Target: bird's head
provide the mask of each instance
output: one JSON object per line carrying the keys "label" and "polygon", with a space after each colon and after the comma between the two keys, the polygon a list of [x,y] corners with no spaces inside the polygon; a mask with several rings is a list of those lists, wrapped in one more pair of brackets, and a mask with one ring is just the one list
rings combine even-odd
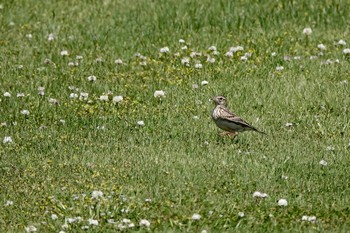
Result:
{"label": "bird's head", "polygon": [[225,97],[223,96],[217,96],[212,99],[216,106],[219,105],[226,107],[227,105],[227,101]]}

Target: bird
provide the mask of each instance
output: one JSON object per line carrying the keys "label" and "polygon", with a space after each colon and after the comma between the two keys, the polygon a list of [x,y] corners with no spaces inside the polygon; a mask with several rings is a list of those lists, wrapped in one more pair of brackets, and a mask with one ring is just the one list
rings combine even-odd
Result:
{"label": "bird", "polygon": [[234,113],[229,111],[227,108],[227,101],[225,97],[223,96],[217,96],[212,99],[215,104],[215,107],[212,113],[212,118],[215,123],[220,129],[224,130],[225,131],[220,134],[223,136],[228,134],[231,138],[235,138],[238,134],[239,132],[250,131],[254,131],[263,134],[267,134],[264,132],[259,130],[248,123],[240,117]]}

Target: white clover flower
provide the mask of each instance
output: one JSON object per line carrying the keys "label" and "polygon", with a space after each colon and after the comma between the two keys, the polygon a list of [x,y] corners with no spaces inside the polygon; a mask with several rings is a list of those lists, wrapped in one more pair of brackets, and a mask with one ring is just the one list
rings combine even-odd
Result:
{"label": "white clover flower", "polygon": [[54,104],[58,104],[59,102],[57,99],[51,98],[49,99],[49,103]]}
{"label": "white clover flower", "polygon": [[136,226],[135,225],[134,223],[129,223],[128,226],[128,228],[132,228]]}
{"label": "white clover flower", "polygon": [[302,58],[299,56],[294,56],[293,59],[296,60],[300,60]]}
{"label": "white clover flower", "polygon": [[316,220],[316,216],[309,216],[306,215],[302,216],[301,220],[304,221],[315,222]]}
{"label": "white clover flower", "polygon": [[25,94],[23,93],[17,93],[17,97],[19,98],[20,97],[25,97]]}
{"label": "white clover flower", "polygon": [[187,50],[188,48],[186,45],[184,46],[183,47],[182,45],[181,50]]}
{"label": "white clover flower", "polygon": [[185,40],[183,39],[179,39],[179,43],[185,43]]}
{"label": "white clover flower", "polygon": [[240,212],[239,211],[238,216],[242,218],[243,217],[245,216],[244,212]]}
{"label": "white clover flower", "polygon": [[76,64],[73,62],[69,62],[68,65],[70,67],[74,66]]}
{"label": "white clover flower", "polygon": [[70,93],[69,98],[76,99],[74,98],[78,98],[78,94],[74,93]]}
{"label": "white clover flower", "polygon": [[140,223],[139,223],[141,227],[150,227],[150,222],[149,221],[145,219],[141,219]]}
{"label": "white clover flower", "polygon": [[284,125],[287,127],[292,127],[293,125],[293,123],[288,122]]}
{"label": "white clover flower", "polygon": [[312,29],[310,28],[304,28],[303,30],[303,34],[308,36],[312,34]]}
{"label": "white clover flower", "polygon": [[77,55],[76,58],[76,60],[82,60],[83,58],[83,56],[79,55]]}
{"label": "white clover flower", "polygon": [[114,219],[107,219],[107,222],[111,224],[115,224],[116,223]]}
{"label": "white clover flower", "polygon": [[288,206],[288,203],[286,199],[282,199],[278,200],[278,206]]}
{"label": "white clover flower", "polygon": [[202,86],[207,85],[208,85],[208,81],[204,80],[201,82],[201,84]]}
{"label": "white clover flower", "polygon": [[132,221],[129,219],[124,218],[123,220],[122,218],[122,222],[128,224],[126,223],[130,223]]}
{"label": "white clover flower", "polygon": [[327,166],[329,164],[324,160],[322,160],[318,163],[323,166]]}
{"label": "white clover flower", "polygon": [[346,42],[345,41],[341,39],[342,40],[340,40],[336,43],[339,45],[341,45],[345,46],[346,44]]}
{"label": "white clover flower", "polygon": [[252,53],[247,52],[243,55],[246,56],[248,58],[250,58],[252,55]]}
{"label": "white clover flower", "polygon": [[59,233],[67,233],[64,231],[59,231]]}
{"label": "white clover flower", "polygon": [[211,53],[214,55],[219,55],[221,53],[216,50]]}
{"label": "white clover flower", "polygon": [[7,200],[5,204],[3,205],[6,206],[12,206],[14,202],[11,200]]}
{"label": "white clover flower", "polygon": [[185,57],[181,59],[181,63],[184,65],[189,66],[190,60],[188,57]]}
{"label": "white clover flower", "polygon": [[263,193],[261,192],[257,191],[253,193],[253,197],[260,198],[265,198],[269,196],[265,193]]}
{"label": "white clover flower", "polygon": [[235,53],[239,51],[243,51],[245,49],[241,46],[237,46],[235,47],[231,47],[229,51]]}
{"label": "white clover flower", "polygon": [[285,55],[283,59],[286,61],[290,61],[291,59],[291,57],[287,55]]}
{"label": "white clover flower", "polygon": [[284,67],[282,66],[277,66],[276,69],[276,71],[280,71],[284,70]]}
{"label": "white clover flower", "polygon": [[241,56],[240,60],[243,61],[247,61],[249,59],[245,56]]}
{"label": "white clover flower", "polygon": [[146,202],[150,202],[153,201],[149,198],[146,198],[145,201]]}
{"label": "white clover flower", "polygon": [[123,64],[123,61],[120,59],[116,59],[115,62],[115,64],[119,65]]}
{"label": "white clover flower", "polygon": [[207,49],[210,51],[216,51],[217,50],[216,46],[211,46]]}
{"label": "white clover flower", "polygon": [[89,226],[90,225],[98,226],[99,225],[98,220],[92,219],[88,219]]}
{"label": "white clover flower", "polygon": [[26,227],[25,228],[26,232],[28,233],[32,232],[36,232],[37,230],[37,228],[35,226],[31,225]]}
{"label": "white clover flower", "polygon": [[8,92],[6,92],[2,95],[5,97],[11,97],[11,94]]}
{"label": "white clover flower", "polygon": [[347,80],[344,80],[340,81],[340,84],[344,84],[342,85],[348,84],[348,81]]}
{"label": "white clover flower", "polygon": [[326,149],[328,151],[334,151],[336,149],[332,146],[327,146]]}
{"label": "white clover flower", "polygon": [[199,87],[198,84],[192,84],[192,88],[195,89],[197,89]]}
{"label": "white clover flower", "polygon": [[170,51],[171,50],[167,47],[164,47],[160,49],[160,53],[169,53]]}
{"label": "white clover flower", "polygon": [[30,41],[32,38],[32,34],[27,34],[26,36]]}
{"label": "white clover flower", "polygon": [[29,115],[31,113],[27,110],[21,110],[20,113],[24,115]]}
{"label": "white clover flower", "polygon": [[89,226],[86,225],[81,227],[82,230],[86,230],[89,229]]}
{"label": "white clover flower", "polygon": [[48,36],[48,41],[53,41],[54,39],[54,34],[52,33],[51,32]]}
{"label": "white clover flower", "polygon": [[317,56],[310,56],[309,58],[310,60],[314,60],[318,58]]}
{"label": "white clover flower", "polygon": [[42,86],[38,87],[38,93],[40,96],[44,96],[44,93],[45,87],[40,87]]}
{"label": "white clover flower", "polygon": [[203,67],[201,63],[196,63],[194,67],[197,69],[201,69]]}
{"label": "white clover flower", "polygon": [[228,57],[233,57],[233,52],[231,51],[229,51],[225,53],[225,56]]}
{"label": "white clover flower", "polygon": [[321,50],[326,50],[326,46],[323,44],[318,44],[318,46],[317,47]]}
{"label": "white clover flower", "polygon": [[154,93],[154,97],[157,98],[161,97],[165,97],[165,92],[162,90],[156,90]]}
{"label": "white clover flower", "polygon": [[193,116],[194,121],[195,120],[199,120],[199,117],[197,116]]}
{"label": "white clover flower", "polygon": [[96,58],[95,61],[97,63],[102,63],[103,61],[104,60],[100,57],[98,58]]}
{"label": "white clover flower", "polygon": [[54,220],[58,219],[58,216],[56,214],[52,214],[51,217],[52,220]]}
{"label": "white clover flower", "polygon": [[91,195],[92,199],[98,199],[103,197],[103,192],[99,190],[94,190]]}
{"label": "white clover flower", "polygon": [[67,50],[62,50],[60,54],[62,55],[60,56],[68,56],[69,55]]}
{"label": "white clover flower", "polygon": [[123,96],[114,96],[112,100],[113,103],[118,103],[123,101]]}
{"label": "white clover flower", "polygon": [[92,75],[87,77],[88,81],[92,82],[96,81],[97,78],[95,78],[97,77]]}
{"label": "white clover flower", "polygon": [[196,213],[192,215],[192,220],[200,220],[201,219],[201,215],[200,215]]}
{"label": "white clover flower", "polygon": [[281,178],[287,180],[288,178],[288,176],[282,175]]}
{"label": "white clover flower", "polygon": [[207,58],[207,62],[210,63],[215,63],[216,59],[212,57],[208,56]]}
{"label": "white clover flower", "polygon": [[140,126],[144,126],[145,125],[144,121],[139,121],[136,123]]}
{"label": "white clover flower", "polygon": [[72,223],[73,223],[77,220],[74,218],[66,218],[65,221],[71,224]]}
{"label": "white clover flower", "polygon": [[79,98],[81,100],[87,100],[88,96],[88,93],[81,92]]}
{"label": "white clover flower", "polygon": [[344,54],[346,55],[350,54],[350,48],[345,48],[343,51]]}
{"label": "white clover flower", "polygon": [[271,55],[273,57],[277,56],[277,53],[276,52],[272,52]]}

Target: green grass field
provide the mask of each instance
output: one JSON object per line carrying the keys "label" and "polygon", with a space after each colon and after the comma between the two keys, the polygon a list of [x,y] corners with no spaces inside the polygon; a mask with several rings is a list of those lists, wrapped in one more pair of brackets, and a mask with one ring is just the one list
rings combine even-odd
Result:
{"label": "green grass field", "polygon": [[[211,1],[142,0],[60,1],[2,1],[0,15],[0,232],[198,232],[350,232],[350,159],[349,152],[350,132],[349,43],[349,1],[231,1],[227,0]],[[229,109],[269,135],[265,136],[252,132],[241,133],[235,140],[219,136],[220,131],[211,120],[211,112],[214,106],[210,99],[216,95],[225,95],[229,101]],[[252,197],[256,191],[268,194],[266,198]],[[278,206],[279,199],[287,199],[288,206]],[[165,91],[165,96],[155,97],[155,91]],[[304,28],[312,28],[312,34],[303,33]]]}

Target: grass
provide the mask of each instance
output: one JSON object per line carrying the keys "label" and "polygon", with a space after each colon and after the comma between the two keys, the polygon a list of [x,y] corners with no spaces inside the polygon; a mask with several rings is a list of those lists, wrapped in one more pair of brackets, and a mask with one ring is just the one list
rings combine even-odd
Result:
{"label": "grass", "polygon": [[[0,14],[0,26],[2,33],[0,40],[0,123],[0,205],[0,232],[30,232],[29,226],[34,226],[38,232],[114,232],[120,230],[135,232],[281,232],[350,232],[349,215],[349,135],[349,57],[342,51],[349,45],[337,45],[340,38],[350,43],[347,4],[342,1],[293,1],[278,3],[271,1],[148,1],[23,1],[3,2]],[[213,105],[208,99],[219,94],[225,95],[229,101],[229,108],[260,129],[269,133],[266,137],[252,132],[240,134],[236,139],[222,138],[210,117]],[[240,45],[245,48],[229,57],[225,56],[230,47]],[[88,99],[70,98],[71,92],[80,96],[83,91],[89,94]],[[267,193],[266,199],[252,198],[255,191]],[[153,95],[156,90],[165,90],[165,97],[156,99]],[[303,215],[316,216],[316,222],[301,221]],[[287,199],[289,206],[278,206],[277,201],[282,198]],[[112,96],[123,95],[123,102],[113,103]],[[303,30],[310,26],[314,32],[309,36],[303,35]],[[185,56],[190,58],[189,68],[180,62]],[[189,57],[194,50],[203,54],[194,59]],[[102,197],[92,198],[93,191],[102,191]],[[208,48],[215,45],[220,55],[215,55]],[[150,227],[139,226],[142,219],[149,221]],[[206,54],[216,58],[214,63],[207,62]],[[135,226],[128,227],[122,219],[129,219]],[[168,46],[170,53],[160,53],[160,48]],[[44,96],[38,95],[38,87],[44,87]],[[251,54],[247,61],[240,60],[245,53]],[[323,52],[316,46],[322,43],[327,47]],[[203,68],[195,69],[194,62],[202,63]],[[90,75],[96,76],[96,82],[87,81]],[[101,95],[108,95],[109,101],[100,100]],[[98,220],[98,225],[90,224],[88,219]],[[191,218],[194,214],[202,216],[198,221]],[[114,64],[116,59],[122,59],[123,65]],[[20,110],[29,110],[29,115],[22,115]],[[134,56],[135,52],[142,54],[146,59]],[[4,143],[5,137],[11,137],[12,142]],[[68,56],[60,55],[63,50],[68,50]],[[320,165],[321,160],[327,161],[327,166]],[[47,40],[51,32],[55,40]],[[285,67],[280,72],[275,68],[279,66]],[[16,97],[17,93],[24,93],[24,97]],[[205,79],[209,85],[200,85]],[[136,124],[142,119],[144,126]],[[55,105],[50,98],[59,101]]]}

